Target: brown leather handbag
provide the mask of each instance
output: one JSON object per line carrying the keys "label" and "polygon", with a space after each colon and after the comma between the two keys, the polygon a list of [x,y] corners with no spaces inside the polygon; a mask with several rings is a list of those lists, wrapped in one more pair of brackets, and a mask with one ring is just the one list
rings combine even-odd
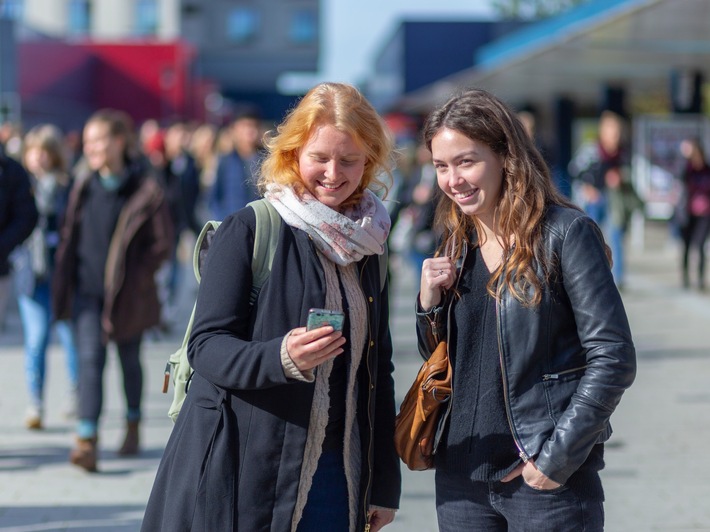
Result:
{"label": "brown leather handbag", "polygon": [[441,341],[429,359],[423,363],[414,382],[407,393],[400,407],[400,411],[395,420],[395,446],[397,453],[410,470],[417,471],[427,470],[433,468],[433,445],[440,414],[451,396],[452,371],[449,359],[447,342]]}

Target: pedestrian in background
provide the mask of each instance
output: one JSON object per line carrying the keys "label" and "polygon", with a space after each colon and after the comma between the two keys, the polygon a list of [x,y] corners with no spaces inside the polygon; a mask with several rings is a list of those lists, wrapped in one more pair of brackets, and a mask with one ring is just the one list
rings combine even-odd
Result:
{"label": "pedestrian in background", "polygon": [[680,232],[683,243],[682,268],[682,281],[684,289],[690,287],[690,276],[689,267],[691,251],[694,247],[697,254],[697,285],[699,290],[704,291],[706,287],[705,280],[705,247],[710,231],[710,166],[707,161],[703,147],[698,139],[687,139],[682,142],[680,147],[682,155],[686,161],[681,178],[683,190],[680,201],[683,204],[676,206],[676,212],[683,212],[683,216],[677,216],[677,220],[683,220],[680,224]]}
{"label": "pedestrian in background", "polygon": [[37,209],[33,198],[30,180],[24,168],[15,160],[5,155],[4,146],[0,143],[0,331],[4,328],[8,303],[11,297],[10,254],[19,245],[32,233],[38,218]]}
{"label": "pedestrian in background", "polygon": [[163,300],[165,313],[162,326],[167,327],[173,322],[176,309],[176,300],[182,276],[182,265],[187,254],[180,254],[182,238],[186,238],[186,248],[192,249],[196,237],[202,228],[197,219],[196,208],[200,194],[199,176],[195,160],[187,149],[190,135],[187,125],[182,122],[175,122],[166,128],[164,135],[164,145],[165,163],[162,169],[162,174],[175,235],[173,250],[169,263],[165,265],[164,295]]}
{"label": "pedestrian in background", "polygon": [[593,142],[584,143],[575,154],[569,166],[569,172],[575,183],[575,196],[578,203],[583,209],[600,227],[604,227],[607,219],[607,195],[606,172],[610,167],[628,164],[627,153],[622,147],[622,126],[620,116],[610,111],[603,111],[600,116],[596,138]]}
{"label": "pedestrian in background", "polygon": [[608,237],[612,253],[612,271],[617,287],[624,288],[625,244],[626,236],[633,212],[643,207],[643,202],[635,191],[630,178],[630,152],[627,141],[626,124],[619,114],[606,110],[601,113],[596,141],[590,145],[582,146],[570,165],[570,170],[578,183],[578,195],[579,203],[593,220],[598,223]]}
{"label": "pedestrian in background", "polygon": [[[59,243],[59,229],[65,215],[71,179],[66,170],[62,132],[53,125],[45,124],[33,127],[25,136],[23,162],[29,172],[39,217],[37,225],[29,238],[15,253],[14,268],[14,277],[20,315],[24,333],[26,382],[28,387],[29,401],[25,420],[28,429],[39,429],[43,428],[45,386],[48,349],[53,318],[51,311],[51,279],[54,268],[55,253]],[[67,401],[64,414],[72,418],[76,413],[78,374],[78,358],[73,330],[69,321],[61,320],[55,323],[55,330],[65,353],[67,377]]]}
{"label": "pedestrian in background", "polygon": [[603,467],[603,448],[612,431],[608,420],[635,376],[635,352],[624,307],[610,269],[609,254],[598,225],[563,198],[552,182],[548,168],[514,111],[488,92],[473,89],[454,97],[427,118],[423,136],[430,150],[443,196],[437,208],[437,223],[444,235],[435,257],[424,261],[418,302],[417,330],[422,356],[429,357],[440,340],[447,340],[453,371],[453,393],[439,430],[435,452],[437,513],[440,531],[448,532],[474,529],[511,530],[602,531],[604,526],[603,491],[598,471]]}
{"label": "pedestrian in background", "polygon": [[255,180],[259,160],[261,132],[258,114],[253,111],[243,111],[234,119],[229,128],[232,145],[231,151],[219,157],[216,170],[215,179],[211,189],[209,203],[212,219],[222,220],[232,213],[244,207],[248,203],[258,197]]}
{"label": "pedestrian in background", "polygon": [[[389,331],[388,291],[377,256],[383,253],[390,226],[388,211],[370,188],[378,185],[377,174],[391,169],[392,141],[381,118],[354,86],[324,82],[311,90],[265,143],[269,152],[261,168],[260,187],[281,218],[278,241],[269,277],[252,308],[249,302],[252,285],[251,265],[256,219],[251,207],[227,217],[214,235],[203,270],[188,355],[194,371],[187,396],[164,452],[141,529],[147,531],[255,531],[342,532],[380,529],[393,520],[400,496],[400,468],[393,441],[395,412],[391,337]],[[304,327],[311,307],[343,311],[345,318],[342,333],[327,325],[309,331]]]}
{"label": "pedestrian in background", "polygon": [[90,172],[76,181],[72,188],[56,260],[53,296],[53,309],[57,319],[73,318],[80,361],[78,419],[76,445],[70,455],[70,462],[88,471],[96,471],[99,424],[103,403],[103,375],[109,341],[116,344],[123,376],[123,388],[126,404],[126,433],[118,455],[136,455],[139,451],[139,432],[143,379],[140,355],[142,335],[145,330],[159,323],[161,309],[155,282],[155,273],[172,252],[173,230],[162,184],[152,175],[146,160],[137,156],[130,119],[122,112],[108,109],[96,112],[86,123],[83,133],[84,156]]}

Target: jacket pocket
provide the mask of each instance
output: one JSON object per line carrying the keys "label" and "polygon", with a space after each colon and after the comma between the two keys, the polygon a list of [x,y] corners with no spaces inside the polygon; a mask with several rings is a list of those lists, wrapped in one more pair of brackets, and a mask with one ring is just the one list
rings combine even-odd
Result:
{"label": "jacket pocket", "polygon": [[567,408],[578,387],[587,366],[583,366],[547,373],[542,375],[542,381],[544,388],[549,414],[555,423]]}

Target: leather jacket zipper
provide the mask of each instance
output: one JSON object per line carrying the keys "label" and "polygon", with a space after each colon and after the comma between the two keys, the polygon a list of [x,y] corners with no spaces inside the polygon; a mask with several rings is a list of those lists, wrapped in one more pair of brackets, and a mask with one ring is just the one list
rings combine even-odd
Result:
{"label": "leather jacket zipper", "polygon": [[544,374],[542,377],[543,381],[553,380],[557,380],[562,376],[567,374],[574,373],[584,370],[589,366],[585,365],[580,367],[579,367],[562,371],[555,373]]}
{"label": "leather jacket zipper", "polygon": [[531,459],[524,450],[513,424],[509,398],[509,392],[507,382],[507,375],[503,356],[503,352],[501,339],[502,335],[502,330],[500,315],[500,306],[499,299],[496,297],[496,323],[499,358],[502,376],[503,393],[506,415],[511,434],[518,450],[518,454],[525,464]]}

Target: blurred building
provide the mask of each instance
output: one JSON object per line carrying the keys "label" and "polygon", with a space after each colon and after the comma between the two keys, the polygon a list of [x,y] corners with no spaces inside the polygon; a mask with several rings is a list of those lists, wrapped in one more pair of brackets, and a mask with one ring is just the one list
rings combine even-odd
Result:
{"label": "blurred building", "polygon": [[[0,93],[15,93],[24,124],[50,120],[66,128],[75,128],[96,108],[108,106],[124,109],[138,122],[152,117],[164,121],[181,117],[223,123],[238,106],[258,107],[265,119],[279,120],[294,99],[278,93],[276,81],[284,71],[316,71],[320,44],[318,0],[253,0],[245,4],[226,0],[0,0],[0,18],[14,23],[15,46],[0,46],[0,53],[12,48],[11,57],[0,65],[0,80],[9,78],[16,71],[15,87],[0,86]],[[11,96],[0,94],[0,103],[13,100]]]}
{"label": "blurred building", "polygon": [[236,2],[232,0],[181,0],[181,36],[198,50],[195,65],[198,75],[216,81],[221,88],[222,94],[238,106],[252,103],[258,106],[265,118],[279,121],[295,97],[280,94],[277,88],[277,80],[285,72],[315,73],[318,67],[320,44],[320,0],[251,0],[247,2]]}
{"label": "blurred building", "polygon": [[[479,87],[491,91],[518,109],[534,111],[537,138],[544,146],[556,180],[564,192],[570,192],[568,164],[575,150],[602,110],[611,110],[625,117],[631,125],[634,155],[633,168],[634,182],[646,202],[647,216],[666,218],[671,210],[671,188],[680,158],[678,144],[683,137],[693,136],[703,139],[710,151],[710,84],[710,0],[590,0],[580,5],[543,20],[532,21],[524,27],[482,39],[480,28],[473,26],[435,36],[423,33],[416,39],[407,38],[408,27],[403,26],[392,40],[385,42],[372,78],[366,84],[374,90],[382,112],[396,112],[419,116],[425,115],[463,87]],[[407,73],[418,69],[438,76],[423,85]],[[443,49],[447,47],[467,64],[455,64]],[[457,72],[441,73],[443,66],[457,68]]]}
{"label": "blurred building", "polygon": [[404,20],[398,27],[390,39],[383,44],[376,59],[372,76],[365,82],[365,90],[371,102],[380,110],[392,110],[404,96],[470,67],[475,53],[480,47],[528,24],[520,21],[408,21]]}

